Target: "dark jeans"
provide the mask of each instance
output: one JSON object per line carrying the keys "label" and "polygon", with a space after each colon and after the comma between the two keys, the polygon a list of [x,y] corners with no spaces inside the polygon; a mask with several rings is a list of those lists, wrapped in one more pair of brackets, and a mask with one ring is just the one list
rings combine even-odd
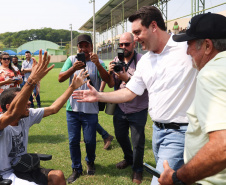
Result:
{"label": "dark jeans", "polygon": [[[116,138],[120,145],[124,153],[124,158],[128,163],[133,164],[132,167],[133,171],[138,172],[142,172],[143,170],[143,160],[144,152],[145,138],[145,134],[144,132],[147,119],[147,109],[142,110],[142,111],[130,114],[124,114],[124,113],[117,105],[116,107],[113,119],[115,131],[115,134]],[[131,137],[133,148],[133,152],[132,150],[130,141],[129,136],[129,127],[131,130]]]}
{"label": "dark jeans", "polygon": [[[41,106],[40,97],[39,92],[37,95],[36,89],[37,85],[36,85],[33,91],[36,97],[37,105],[40,106]],[[34,107],[33,98],[32,94],[29,99],[29,100],[31,103],[31,107]]]}
{"label": "dark jeans", "polygon": [[86,147],[86,151],[87,155],[85,159],[88,162],[94,162],[95,158],[96,140],[96,128],[98,121],[98,115],[96,114],[87,114],[80,112],[67,111],[66,113],[67,117],[68,132],[69,138],[69,146],[72,163],[72,168],[75,168],[78,172],[82,172],[81,155],[80,143],[81,137],[81,126],[83,130],[84,141]]}
{"label": "dark jeans", "polygon": [[105,130],[104,129],[98,122],[97,124],[97,131],[102,137],[104,139],[108,138],[109,135],[107,131]]}

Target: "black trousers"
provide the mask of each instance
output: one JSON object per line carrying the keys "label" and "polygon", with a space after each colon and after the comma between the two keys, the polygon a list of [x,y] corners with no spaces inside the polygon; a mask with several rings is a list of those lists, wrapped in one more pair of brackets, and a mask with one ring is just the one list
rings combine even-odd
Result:
{"label": "black trousers", "polygon": [[[144,132],[147,119],[147,109],[145,109],[139,112],[128,114],[124,114],[124,113],[117,105],[114,114],[113,120],[116,138],[122,149],[124,154],[124,158],[128,163],[132,164],[132,167],[133,171],[138,172],[142,172],[143,170],[143,160],[144,152],[145,138],[145,134]],[[129,137],[129,127],[131,131],[131,138],[133,149],[132,151],[131,143]]]}

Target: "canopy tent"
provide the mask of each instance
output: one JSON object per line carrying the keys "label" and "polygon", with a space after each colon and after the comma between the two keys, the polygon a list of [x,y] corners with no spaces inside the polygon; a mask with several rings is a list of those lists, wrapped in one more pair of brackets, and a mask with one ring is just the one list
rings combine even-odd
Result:
{"label": "canopy tent", "polygon": [[[39,55],[39,50],[38,50],[33,53],[35,55]],[[44,55],[45,50],[42,49],[42,55]]]}
{"label": "canopy tent", "polygon": [[11,50],[7,50],[3,51],[6,52],[10,55],[17,55],[17,53]]}
{"label": "canopy tent", "polygon": [[19,52],[18,55],[25,55],[25,52],[29,50],[23,50]]}

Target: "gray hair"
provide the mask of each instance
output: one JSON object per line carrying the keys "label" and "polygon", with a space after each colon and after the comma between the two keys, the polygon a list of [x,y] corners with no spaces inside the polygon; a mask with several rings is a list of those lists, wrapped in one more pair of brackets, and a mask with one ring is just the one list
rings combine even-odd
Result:
{"label": "gray hair", "polygon": [[[212,41],[213,45],[213,47],[217,50],[221,52],[224,51],[226,51],[226,39],[209,39]],[[199,39],[197,40],[196,41],[196,49],[199,50],[205,39]]]}

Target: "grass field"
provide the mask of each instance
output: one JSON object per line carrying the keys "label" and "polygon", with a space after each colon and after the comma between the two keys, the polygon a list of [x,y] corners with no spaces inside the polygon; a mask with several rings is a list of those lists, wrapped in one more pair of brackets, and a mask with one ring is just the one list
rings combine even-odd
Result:
{"label": "grass field", "polygon": [[[69,151],[65,105],[58,113],[43,119],[41,123],[31,127],[29,135],[29,139],[28,152],[33,152],[51,154],[53,155],[53,160],[40,163],[47,168],[60,169],[64,172],[66,179],[71,173],[71,163]],[[123,159],[123,153],[115,138],[112,142],[110,150],[103,150],[103,138],[97,133],[96,158],[95,162],[96,170],[95,176],[87,176],[86,170],[87,170],[85,159],[86,154],[85,145],[83,141],[83,136],[81,139],[81,146],[83,170],[83,175],[73,184],[120,184],[132,184],[131,179],[132,171],[130,167],[123,170],[118,170],[114,165]],[[60,71],[60,68],[54,68],[41,82],[41,90],[40,94],[43,108],[50,105],[65,91],[68,86],[68,81],[61,83],[58,82],[58,75]],[[155,164],[151,146],[152,128],[152,122],[149,116],[146,126],[145,134],[146,134],[144,161],[154,166]],[[112,117],[100,111],[99,116],[99,123],[112,135],[114,135],[114,130],[112,121]],[[143,184],[150,184],[152,176],[145,171],[143,179]],[[106,91],[112,91],[107,86],[106,87]]]}

